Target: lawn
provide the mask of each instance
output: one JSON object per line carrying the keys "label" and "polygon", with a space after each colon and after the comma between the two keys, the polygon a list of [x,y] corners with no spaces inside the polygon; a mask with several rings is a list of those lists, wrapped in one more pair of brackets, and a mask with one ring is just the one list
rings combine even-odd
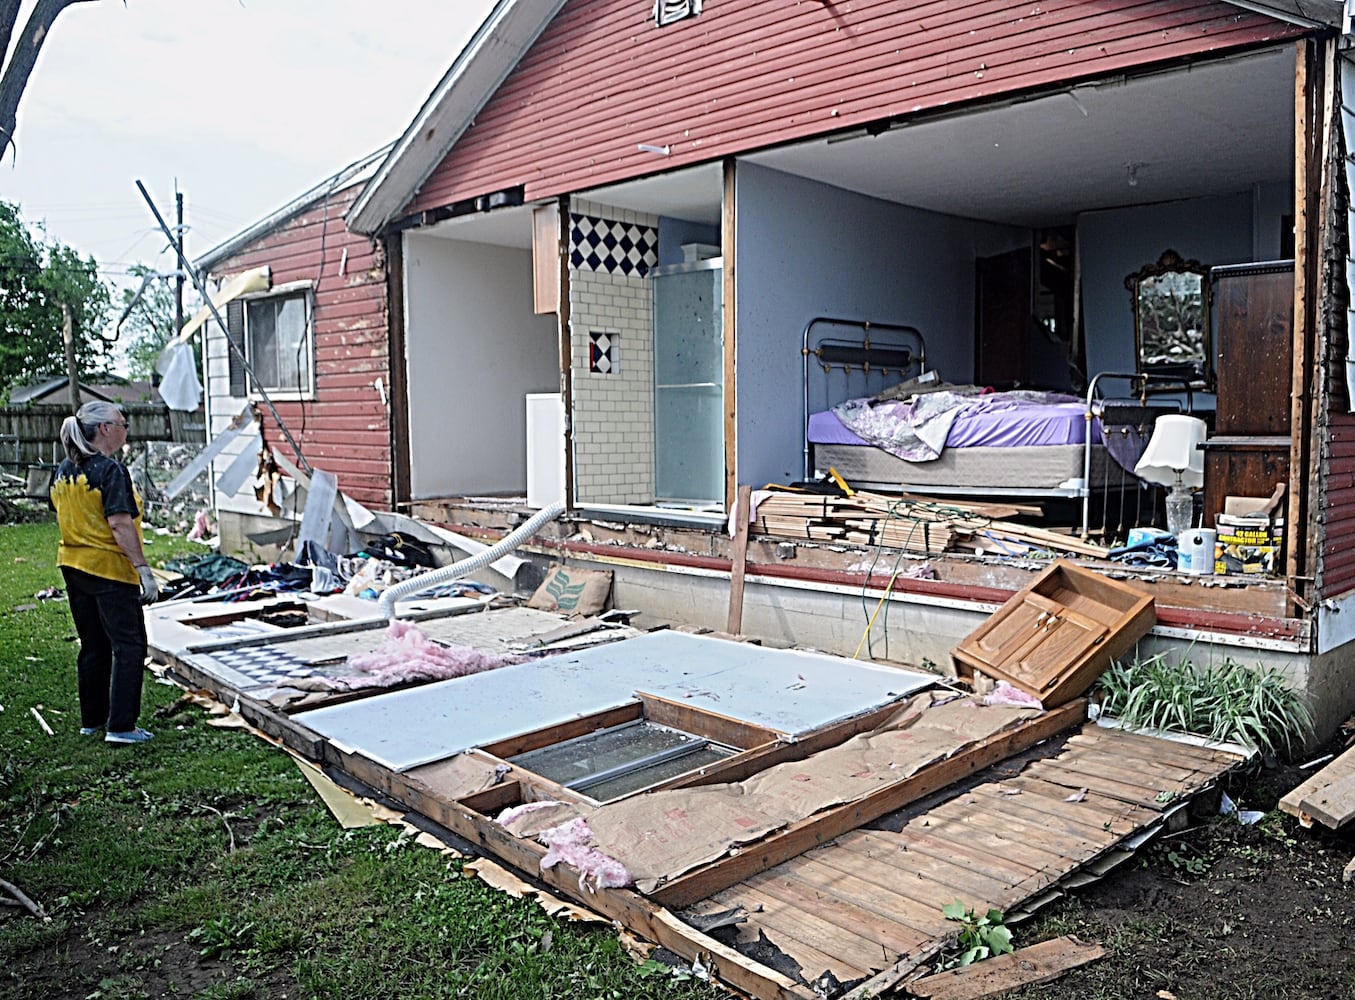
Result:
{"label": "lawn", "polygon": [[[463,872],[462,863],[415,844],[402,829],[384,825],[344,831],[326,810],[288,755],[244,732],[209,727],[202,709],[180,702],[181,690],[147,678],[141,723],[157,733],[152,744],[118,748],[78,734],[74,635],[66,603],[34,596],[62,583],[54,562],[58,535],[53,521],[0,526],[0,878],[17,886],[51,916],[45,924],[15,906],[0,907],[0,998],[281,997],[691,998],[721,996],[710,986],[655,962],[636,963],[622,948],[614,931],[549,918],[535,903],[508,897]],[[189,550],[190,542],[156,537],[147,547],[153,565]],[[54,732],[44,733],[34,708]]]}

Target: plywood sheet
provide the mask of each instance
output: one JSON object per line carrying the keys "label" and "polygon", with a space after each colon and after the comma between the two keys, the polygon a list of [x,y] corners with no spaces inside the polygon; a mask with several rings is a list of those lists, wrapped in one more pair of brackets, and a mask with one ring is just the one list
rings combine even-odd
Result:
{"label": "plywood sheet", "polygon": [[800,735],[904,697],[934,683],[933,675],[818,654],[781,650],[664,630],[568,654],[551,656],[481,674],[435,683],[299,713],[295,719],[337,745],[399,772],[464,750],[624,704],[639,690],[791,735]]}

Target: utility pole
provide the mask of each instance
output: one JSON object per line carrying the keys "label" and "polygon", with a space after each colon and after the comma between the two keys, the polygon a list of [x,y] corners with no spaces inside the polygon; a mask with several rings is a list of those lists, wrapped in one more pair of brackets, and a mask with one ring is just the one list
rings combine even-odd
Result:
{"label": "utility pole", "polygon": [[77,413],[80,406],[80,393],[72,310],[69,304],[63,301],[61,307],[63,318],[63,338],[65,349],[72,413]]}
{"label": "utility pole", "polygon": [[[182,262],[176,265],[176,317],[174,329],[171,334],[171,338],[177,335],[184,325],[184,316],[183,305],[185,277]],[[179,262],[187,259],[184,253],[184,198],[182,192],[176,191],[176,221],[175,238]]]}

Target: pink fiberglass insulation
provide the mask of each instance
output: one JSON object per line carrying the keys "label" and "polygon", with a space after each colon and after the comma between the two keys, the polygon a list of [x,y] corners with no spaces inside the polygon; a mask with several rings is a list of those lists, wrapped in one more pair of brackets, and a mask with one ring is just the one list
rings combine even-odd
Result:
{"label": "pink fiberglass insulation", "polygon": [[1043,710],[1043,704],[1038,698],[1015,687],[1005,680],[1000,680],[993,691],[983,697],[982,701],[984,705],[990,706],[997,705],[1006,705],[1020,707],[1030,707]]}
{"label": "pink fiberglass insulation", "polygon": [[347,666],[358,673],[354,675],[329,678],[331,685],[339,689],[353,689],[371,687],[386,687],[411,681],[453,678],[494,669],[518,662],[518,658],[484,654],[470,647],[441,645],[433,642],[413,623],[393,619],[379,648],[371,653],[352,656],[347,660]]}
{"label": "pink fiberglass insulation", "polygon": [[523,817],[532,813],[557,807],[561,804],[554,800],[540,800],[507,808],[502,811],[496,819],[497,823],[506,827],[510,826]]}
{"label": "pink fiberglass insulation", "polygon": [[584,818],[577,818],[538,834],[538,840],[550,848],[539,864],[542,869],[550,869],[562,860],[578,871],[580,888],[588,892],[598,888],[619,888],[630,884],[633,880],[631,874],[621,862],[602,853],[592,846],[593,833]]}

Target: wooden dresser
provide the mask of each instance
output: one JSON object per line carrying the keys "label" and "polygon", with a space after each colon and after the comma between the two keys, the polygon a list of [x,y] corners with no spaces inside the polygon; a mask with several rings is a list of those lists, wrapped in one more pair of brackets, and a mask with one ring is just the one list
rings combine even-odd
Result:
{"label": "wooden dresser", "polygon": [[1214,428],[1205,445],[1203,524],[1212,527],[1227,495],[1270,497],[1277,483],[1288,482],[1291,433],[1292,327],[1293,317],[1293,260],[1217,267],[1210,272],[1217,320],[1214,340],[1217,381],[1217,408]]}

